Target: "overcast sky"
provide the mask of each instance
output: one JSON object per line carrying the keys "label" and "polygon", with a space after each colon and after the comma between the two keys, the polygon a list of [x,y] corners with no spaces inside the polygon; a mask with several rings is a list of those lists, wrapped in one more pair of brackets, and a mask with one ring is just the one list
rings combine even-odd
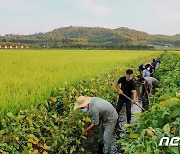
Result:
{"label": "overcast sky", "polygon": [[126,27],[147,32],[151,34],[161,34],[174,35],[180,32],[180,0],[0,0],[0,35],[9,34],[11,33],[16,34],[31,34],[41,32],[45,32],[50,31],[56,28],[71,26],[103,27],[108,28]]}

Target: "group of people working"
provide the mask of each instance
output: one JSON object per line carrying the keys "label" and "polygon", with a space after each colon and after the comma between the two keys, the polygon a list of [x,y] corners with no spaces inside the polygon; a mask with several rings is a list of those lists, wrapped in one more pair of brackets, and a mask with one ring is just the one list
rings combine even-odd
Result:
{"label": "group of people working", "polygon": [[158,67],[160,63],[160,61],[155,59],[154,58],[151,64],[150,63],[143,65],[142,63],[139,67],[139,73],[140,71],[139,80],[140,84],[141,82],[142,90],[140,92],[140,96],[139,94],[141,101],[142,99],[142,105],[145,110],[148,110],[149,104],[149,94],[153,94],[155,93],[155,89],[157,86],[159,82],[156,78],[153,77],[153,75],[155,72],[155,71]]}
{"label": "group of people working", "polygon": [[[126,107],[127,123],[131,123],[131,102],[136,103],[137,94],[135,81],[133,79],[133,70],[129,69],[128,69],[125,76],[119,78],[119,79],[115,84],[115,88],[116,86],[119,96],[118,102],[115,110],[112,104],[105,100],[100,98],[94,97],[88,97],[82,96],[78,97],[75,105],[74,109],[82,109],[83,112],[88,112],[88,113],[91,118],[91,120],[92,124],[85,129],[82,133],[82,135],[87,135],[88,130],[89,131],[98,125],[99,125],[100,130],[99,143],[99,149],[98,153],[100,153],[109,154],[114,130],[118,119],[118,115],[120,112],[125,102]],[[152,64],[146,64],[143,70],[141,70],[141,76],[139,80],[142,84],[148,86],[149,84],[148,94],[152,92],[153,85],[154,81],[155,78],[151,77],[151,73],[149,68],[153,65],[154,70],[155,70],[158,64],[153,61]],[[133,92],[133,96],[132,98],[132,94]]]}

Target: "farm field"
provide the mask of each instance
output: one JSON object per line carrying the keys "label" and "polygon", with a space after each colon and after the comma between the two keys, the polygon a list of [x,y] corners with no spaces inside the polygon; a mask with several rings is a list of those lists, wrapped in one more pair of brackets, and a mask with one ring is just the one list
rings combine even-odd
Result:
{"label": "farm field", "polygon": [[167,1],[157,0],[146,1],[126,0],[122,1],[74,0],[45,1],[41,0],[0,0],[1,11],[0,34],[0,154],[180,154],[180,27],[180,12],[178,8],[180,0]]}
{"label": "farm field", "polygon": [[20,50],[0,50],[0,89],[0,107],[2,111],[7,110],[13,111],[16,106],[16,110],[24,108],[28,108],[32,104],[36,104],[43,101],[47,100],[51,95],[52,91],[56,91],[57,89],[66,85],[67,83],[70,84],[80,80],[86,79],[86,80],[104,73],[107,72],[113,68],[118,66],[123,69],[126,64],[134,65],[132,61],[140,59],[143,61],[146,56],[149,60],[153,59],[150,57],[155,57],[159,56],[161,52],[147,51],[120,51],[116,50],[112,51],[104,50],[91,50],[93,51],[85,50]]}
{"label": "farm field", "polygon": [[[179,78],[178,74],[179,70],[179,55],[175,52],[169,53],[155,52],[149,53],[148,57],[144,50],[141,56],[124,63],[117,63],[108,67],[107,72],[101,72],[98,74],[93,74],[87,78],[79,78],[75,83],[75,81],[58,89],[56,93],[53,93],[47,101],[39,104],[32,105],[27,109],[21,109],[15,113],[10,111],[1,116],[0,129],[0,153],[7,153],[68,153],[72,154],[78,152],[83,154],[86,150],[82,144],[83,140],[91,139],[92,135],[82,136],[82,132],[91,122],[90,117],[79,110],[73,110],[76,96],[83,95],[100,97],[109,101],[115,106],[117,102],[118,96],[117,92],[113,84],[124,72],[128,68],[132,68],[135,72],[135,77],[138,75],[137,68],[140,64],[149,61],[153,58],[160,57],[161,63],[154,76],[160,81],[159,87],[155,95],[151,96],[150,111],[137,115],[137,122],[133,125],[127,125],[127,134],[117,142],[121,145],[121,149],[126,153],[178,153],[178,147],[157,147],[160,137],[168,135],[169,137],[178,136],[179,134]],[[122,54],[121,52],[114,51],[115,55]],[[133,51],[129,51],[128,54],[132,55]],[[105,51],[93,51],[96,52],[103,52],[105,55]]]}
{"label": "farm field", "polygon": [[[50,81],[57,81],[52,84],[48,83],[46,78],[44,87],[47,95],[42,97],[41,100],[48,98],[45,102],[38,99],[34,102],[27,99],[24,99],[23,103],[18,102],[7,105],[9,106],[4,105],[8,111],[1,115],[0,130],[0,153],[73,153],[76,151],[82,152],[86,150],[81,146],[82,139],[86,138],[81,135],[82,131],[91,121],[88,117],[81,112],[72,110],[75,102],[75,97],[83,95],[100,97],[109,101],[115,106],[117,102],[118,95],[116,90],[114,84],[125,71],[126,69],[130,68],[135,71],[135,77],[138,73],[137,69],[139,64],[148,62],[149,61],[160,56],[162,52],[136,51],[56,51],[44,51],[46,50],[38,51],[6,51],[2,50],[1,57],[4,61],[4,69],[7,63],[10,70],[5,72],[8,74],[8,71],[12,75],[17,73],[16,78],[19,79],[14,81],[21,83],[23,75],[25,76],[24,81],[24,86],[29,83],[41,86],[42,82],[44,76],[48,77]],[[75,78],[71,78],[65,73],[67,69],[61,69],[66,67]],[[61,76],[63,72],[66,77],[63,81],[73,81],[64,85]],[[38,94],[43,95],[42,89],[41,87],[36,95],[31,95],[32,99]],[[53,92],[48,89],[50,86],[52,91],[54,87],[58,87],[56,92]],[[23,87],[22,85],[17,87],[24,90],[29,87]],[[50,71],[52,68],[56,68],[54,72]],[[16,63],[16,67],[13,67],[13,62]],[[8,80],[9,75],[3,78]],[[33,76],[36,80],[32,80]],[[77,59],[81,59],[78,62]],[[55,72],[59,71],[59,74]],[[14,78],[10,79],[13,81]]]}

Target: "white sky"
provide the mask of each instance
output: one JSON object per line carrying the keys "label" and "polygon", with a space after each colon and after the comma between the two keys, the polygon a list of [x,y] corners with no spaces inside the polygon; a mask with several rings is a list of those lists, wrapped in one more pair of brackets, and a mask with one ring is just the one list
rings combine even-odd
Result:
{"label": "white sky", "polygon": [[45,32],[50,31],[56,28],[71,26],[103,27],[108,28],[126,27],[138,30],[147,32],[151,34],[161,34],[174,35],[180,32],[180,0],[0,0],[0,35],[9,34],[11,33],[16,34],[31,34],[41,32]]}

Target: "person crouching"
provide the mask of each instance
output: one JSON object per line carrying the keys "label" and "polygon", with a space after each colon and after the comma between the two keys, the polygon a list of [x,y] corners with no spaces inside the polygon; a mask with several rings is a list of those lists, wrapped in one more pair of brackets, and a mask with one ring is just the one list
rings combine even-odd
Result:
{"label": "person crouching", "polygon": [[117,122],[118,116],[118,115],[115,108],[112,105],[112,104],[105,100],[100,98],[94,97],[89,97],[81,96],[77,98],[77,100],[74,109],[82,109],[83,112],[87,112],[90,115],[92,122],[93,123],[82,132],[82,135],[87,135],[88,130],[89,131],[98,125],[100,126],[100,132],[99,141],[99,145],[102,144],[103,144],[103,153],[105,154],[109,154],[110,152],[111,144],[113,137],[113,133]]}

